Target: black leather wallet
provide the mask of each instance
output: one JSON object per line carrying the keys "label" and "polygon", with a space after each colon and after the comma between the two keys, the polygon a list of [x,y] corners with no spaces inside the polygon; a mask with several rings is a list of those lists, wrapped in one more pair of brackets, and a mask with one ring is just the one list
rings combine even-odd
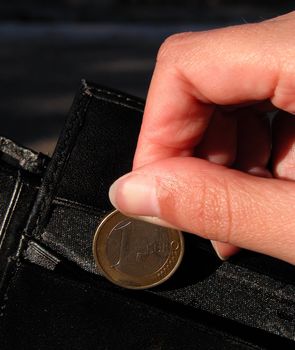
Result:
{"label": "black leather wallet", "polygon": [[287,263],[245,250],[225,263],[218,260],[208,242],[185,232],[186,252],[181,266],[168,282],[151,290],[137,291],[126,290],[110,283],[97,270],[92,252],[92,242],[97,227],[104,216],[113,209],[108,198],[108,190],[113,181],[130,170],[144,107],[144,101],[122,93],[97,86],[84,81],[76,97],[52,158],[21,147],[4,138],[0,138],[0,349],[228,349],[290,349],[295,347],[295,268]]}

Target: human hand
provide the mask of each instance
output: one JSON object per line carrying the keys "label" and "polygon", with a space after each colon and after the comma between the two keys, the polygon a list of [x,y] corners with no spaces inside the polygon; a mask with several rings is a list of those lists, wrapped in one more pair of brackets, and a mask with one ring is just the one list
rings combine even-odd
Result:
{"label": "human hand", "polygon": [[[214,245],[221,257],[225,258],[235,253],[239,247],[267,254],[295,264],[295,181],[295,136],[295,98],[295,12],[256,24],[249,24],[202,32],[177,34],[167,39],[160,49],[147,100],[143,121],[133,165],[133,171],[116,181],[110,189],[111,202],[123,213],[165,226],[175,227],[215,241]],[[273,107],[282,110],[275,117],[271,135],[269,122],[264,113]],[[266,170],[271,155],[272,171]]]}

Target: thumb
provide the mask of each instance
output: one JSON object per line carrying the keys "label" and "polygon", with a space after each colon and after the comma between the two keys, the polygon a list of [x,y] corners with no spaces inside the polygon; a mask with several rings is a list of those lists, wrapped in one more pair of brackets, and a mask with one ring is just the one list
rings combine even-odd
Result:
{"label": "thumb", "polygon": [[170,158],[152,163],[137,169],[117,180],[110,188],[110,199],[115,207],[126,214],[132,216],[137,216],[144,220],[166,226],[175,227],[183,231],[194,233],[208,239],[229,243],[244,248],[267,254],[295,264],[295,183],[288,181],[262,178],[247,174],[199,159],[190,157]]}

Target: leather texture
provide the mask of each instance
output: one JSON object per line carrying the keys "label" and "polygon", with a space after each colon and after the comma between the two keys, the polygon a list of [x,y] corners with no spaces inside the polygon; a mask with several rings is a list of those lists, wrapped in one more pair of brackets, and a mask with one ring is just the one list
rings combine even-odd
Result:
{"label": "leather texture", "polygon": [[[0,339],[1,349],[245,349],[277,349],[277,344],[286,349],[295,347],[295,267],[288,264],[259,254],[245,251],[223,263],[218,260],[208,242],[185,232],[186,250],[184,260],[176,274],[165,285],[146,291],[127,291],[109,283],[97,271],[92,253],[92,243],[95,231],[103,216],[113,209],[107,195],[109,186],[117,178],[130,170],[144,107],[144,101],[117,91],[108,89],[83,81],[65,124],[52,159],[23,148],[3,139],[0,143],[1,158],[0,169],[0,217],[2,224],[0,235],[0,272],[1,284]],[[34,159],[34,166],[28,166]]]}

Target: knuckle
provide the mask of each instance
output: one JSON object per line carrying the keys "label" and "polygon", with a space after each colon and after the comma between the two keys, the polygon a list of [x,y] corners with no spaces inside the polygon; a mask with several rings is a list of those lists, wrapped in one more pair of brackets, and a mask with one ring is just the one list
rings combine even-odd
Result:
{"label": "knuckle", "polygon": [[184,33],[180,33],[174,34],[166,38],[163,43],[162,43],[158,52],[157,59],[158,62],[164,60],[171,58],[175,58],[175,52],[179,50],[180,46],[184,44],[187,40],[194,33],[190,32],[182,32]]}
{"label": "knuckle", "polygon": [[272,103],[277,107],[292,114],[295,114],[295,103],[294,99],[295,89],[295,65],[288,65],[288,69],[284,68],[284,71],[282,72],[275,89],[272,99]]}
{"label": "knuckle", "polygon": [[174,212],[176,212],[179,207],[181,195],[186,192],[188,195],[183,204],[184,210],[179,220],[186,224],[192,233],[200,234],[204,238],[226,242],[230,242],[233,228],[232,197],[231,190],[226,182],[226,180],[215,177],[217,176],[207,174],[206,178],[194,179],[194,183],[187,183],[185,187],[176,199],[178,199],[174,204]]}
{"label": "knuckle", "polygon": [[237,199],[235,195],[235,189],[233,189],[226,179],[221,179],[216,176],[207,174],[207,177],[195,178],[193,182],[186,178],[182,179],[176,176],[160,182],[158,188],[158,196],[162,218],[171,223],[177,227],[181,227],[190,232],[198,234],[205,238],[226,242],[231,242],[233,232],[239,223],[239,219],[241,210],[237,210],[236,205],[232,202]]}
{"label": "knuckle", "polygon": [[216,178],[208,181],[204,187],[203,202],[203,210],[202,208],[204,230],[209,237],[209,238],[214,239],[225,242],[230,242],[231,240],[233,224],[232,197],[230,188],[226,180],[222,179],[217,179]]}

